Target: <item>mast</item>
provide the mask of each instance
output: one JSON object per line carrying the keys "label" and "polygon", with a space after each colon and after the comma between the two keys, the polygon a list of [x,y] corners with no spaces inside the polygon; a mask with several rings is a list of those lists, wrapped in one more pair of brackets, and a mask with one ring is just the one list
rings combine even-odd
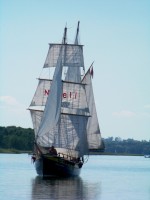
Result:
{"label": "mast", "polygon": [[64,30],[64,34],[62,43],[65,44],[67,43],[67,27],[65,27]]}
{"label": "mast", "polygon": [[77,29],[76,33],[75,42],[73,43],[78,44],[79,44],[79,38],[78,40],[79,32],[79,27],[80,21],[78,21]]}

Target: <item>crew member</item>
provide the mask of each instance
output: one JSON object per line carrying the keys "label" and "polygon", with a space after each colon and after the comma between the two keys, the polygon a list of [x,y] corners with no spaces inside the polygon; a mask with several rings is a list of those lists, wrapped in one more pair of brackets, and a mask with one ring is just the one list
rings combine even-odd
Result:
{"label": "crew member", "polygon": [[53,145],[49,150],[49,153],[52,155],[57,155],[57,151],[54,147]]}

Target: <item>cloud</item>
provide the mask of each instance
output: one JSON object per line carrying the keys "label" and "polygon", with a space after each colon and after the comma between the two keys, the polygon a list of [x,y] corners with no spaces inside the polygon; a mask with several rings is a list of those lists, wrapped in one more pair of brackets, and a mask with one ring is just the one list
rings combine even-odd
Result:
{"label": "cloud", "polygon": [[15,98],[11,96],[0,96],[0,100],[4,105],[13,106],[17,106],[19,104]]}
{"label": "cloud", "polygon": [[0,96],[0,100],[1,104],[0,106],[2,110],[3,108],[5,111],[16,112],[16,113],[19,112],[25,112],[26,109],[24,105],[17,101],[14,97],[10,96]]}
{"label": "cloud", "polygon": [[136,113],[131,111],[125,110],[124,110],[117,112],[113,112],[112,114],[113,116],[122,117],[132,117],[136,116]]}
{"label": "cloud", "polygon": [[123,118],[121,117],[127,118],[131,118],[136,117],[141,118],[145,117],[143,118],[147,117],[145,118],[149,117],[148,118],[150,117],[150,113],[146,112],[138,112],[140,113],[136,112],[135,112],[127,110],[121,110],[123,111],[113,112],[112,114],[113,116]]}
{"label": "cloud", "polygon": [[28,112],[25,105],[24,105],[15,98],[12,96],[0,96],[0,119],[1,117],[0,125],[3,126],[10,126],[12,125],[24,127],[32,127],[29,115],[29,110]]}

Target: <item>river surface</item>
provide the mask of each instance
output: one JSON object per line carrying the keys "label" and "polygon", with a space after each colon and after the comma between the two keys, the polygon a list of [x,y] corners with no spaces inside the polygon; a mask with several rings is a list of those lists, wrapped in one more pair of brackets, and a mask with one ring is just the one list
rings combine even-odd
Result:
{"label": "river surface", "polygon": [[3,200],[150,200],[150,158],[147,158],[135,156],[90,156],[88,162],[83,166],[80,177],[76,178],[60,178],[45,180],[37,176],[35,171],[34,166],[31,162],[31,157],[27,154],[0,154],[0,199]]}

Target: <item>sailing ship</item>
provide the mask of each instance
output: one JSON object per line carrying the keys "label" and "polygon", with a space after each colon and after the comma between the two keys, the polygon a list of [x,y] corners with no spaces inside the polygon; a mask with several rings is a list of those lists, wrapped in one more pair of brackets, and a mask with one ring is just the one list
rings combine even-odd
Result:
{"label": "sailing ship", "polygon": [[29,108],[31,115],[35,136],[34,153],[33,158],[38,176],[77,176],[79,175],[83,165],[88,161],[89,149],[103,149],[103,144],[100,131],[96,110],[93,92],[91,76],[92,74],[92,66],[85,72],[83,53],[83,46],[79,42],[79,21],[78,24],[74,44],[67,44],[67,27],[65,27],[62,42],[60,43],[50,43],[48,52],[42,71],[38,80],[38,85],[30,105]]}

